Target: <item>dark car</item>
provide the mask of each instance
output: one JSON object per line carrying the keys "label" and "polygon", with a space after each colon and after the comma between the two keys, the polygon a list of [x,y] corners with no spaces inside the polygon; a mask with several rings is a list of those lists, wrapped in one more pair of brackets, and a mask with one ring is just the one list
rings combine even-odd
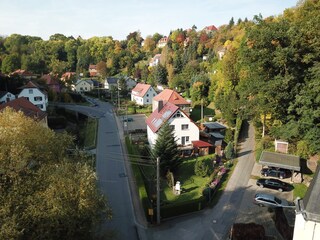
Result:
{"label": "dark car", "polygon": [[123,117],[122,120],[124,122],[133,122],[133,118],[129,117]]}
{"label": "dark car", "polygon": [[293,189],[292,185],[289,184],[281,181],[277,179],[262,179],[264,178],[257,180],[256,184],[260,187],[262,188],[264,187],[274,189],[280,191],[280,192],[285,191],[289,191]]}
{"label": "dark car", "polygon": [[267,194],[257,193],[254,198],[254,203],[260,206],[261,207],[276,207],[291,208],[295,208],[295,204],[293,202],[289,202],[283,199],[281,199],[273,195]]}
{"label": "dark car", "polygon": [[266,176],[276,177],[282,179],[286,178],[290,176],[290,171],[284,169],[278,168],[263,168],[261,171],[261,175],[265,176],[268,177]]}

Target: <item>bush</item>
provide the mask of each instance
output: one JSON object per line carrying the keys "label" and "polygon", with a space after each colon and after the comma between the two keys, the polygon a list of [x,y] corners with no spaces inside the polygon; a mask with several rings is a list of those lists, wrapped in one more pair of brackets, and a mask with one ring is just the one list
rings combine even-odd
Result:
{"label": "bush", "polygon": [[195,164],[195,170],[194,168],[195,175],[203,177],[207,176],[208,172],[208,167],[204,162],[202,159],[197,159],[196,163]]}

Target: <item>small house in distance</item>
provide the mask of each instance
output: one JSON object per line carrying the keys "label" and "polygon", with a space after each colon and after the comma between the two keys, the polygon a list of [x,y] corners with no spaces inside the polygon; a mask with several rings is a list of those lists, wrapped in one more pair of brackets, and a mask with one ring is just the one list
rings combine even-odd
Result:
{"label": "small house in distance", "polygon": [[11,101],[15,99],[15,95],[9,92],[5,91],[0,91],[0,104],[5,103]]}
{"label": "small house in distance", "polygon": [[97,68],[97,66],[93,64],[90,64],[89,67],[89,73],[90,77],[94,77],[98,75]]}
{"label": "small house in distance", "polygon": [[222,150],[225,146],[226,145],[224,141],[226,127],[220,123],[216,122],[208,122],[202,124],[202,129],[200,132],[200,139],[207,142],[211,144],[215,147],[215,153],[219,155],[223,154],[221,153]]}
{"label": "small house in distance", "polygon": [[131,101],[133,101],[137,103],[135,104],[142,105],[151,105],[152,103],[153,97],[155,97],[157,93],[156,92],[151,85],[147,84],[139,83],[132,89],[131,94]]}
{"label": "small house in distance", "polygon": [[48,97],[46,92],[36,83],[32,81],[30,81],[24,86],[20,88],[22,89],[18,96],[18,98],[22,97],[26,97],[31,103],[38,107],[43,111],[47,111],[46,110],[48,103]]}

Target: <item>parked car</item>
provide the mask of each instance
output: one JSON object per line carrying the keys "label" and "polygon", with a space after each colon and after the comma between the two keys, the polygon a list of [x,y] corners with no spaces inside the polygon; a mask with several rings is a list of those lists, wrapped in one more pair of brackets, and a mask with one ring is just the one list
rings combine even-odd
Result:
{"label": "parked car", "polygon": [[257,180],[256,184],[260,187],[262,188],[264,187],[277,190],[281,192],[284,191],[289,191],[293,189],[292,185],[289,184],[281,181],[280,180],[271,178],[272,179],[266,179],[262,178],[258,180]]}
{"label": "parked car", "polygon": [[288,170],[283,169],[279,168],[274,168],[271,167],[267,168],[263,168],[261,171],[261,175],[265,176],[268,177],[266,176],[276,177],[282,179],[286,178],[290,176],[290,171]]}
{"label": "parked car", "polygon": [[123,117],[122,120],[124,122],[133,122],[133,118],[129,117]]}
{"label": "parked car", "polygon": [[291,208],[295,208],[295,204],[293,202],[289,202],[283,199],[281,199],[273,195],[260,193],[257,193],[254,198],[254,203],[260,206],[261,207],[271,207],[275,208],[276,207]]}

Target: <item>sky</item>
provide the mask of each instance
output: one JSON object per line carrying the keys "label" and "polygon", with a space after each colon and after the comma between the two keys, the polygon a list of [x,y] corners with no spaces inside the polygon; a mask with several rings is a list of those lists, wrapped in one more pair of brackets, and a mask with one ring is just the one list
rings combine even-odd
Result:
{"label": "sky", "polygon": [[72,36],[76,37],[80,36],[85,39],[95,36],[111,36],[115,39],[120,40],[124,40],[129,33],[136,31],[140,31],[142,37],[159,33],[166,36],[173,30],[180,28],[185,29],[191,28],[194,25],[200,30],[207,26],[214,25],[218,27],[224,24],[228,24],[233,16],[236,23],[238,18],[251,20],[253,16],[261,13],[263,17],[282,14],[284,10],[295,6],[298,0],[155,0],[44,0],[0,0],[0,35],[5,36],[15,33],[23,35],[38,36],[47,41],[50,36],[56,33],[60,33],[66,36]]}

